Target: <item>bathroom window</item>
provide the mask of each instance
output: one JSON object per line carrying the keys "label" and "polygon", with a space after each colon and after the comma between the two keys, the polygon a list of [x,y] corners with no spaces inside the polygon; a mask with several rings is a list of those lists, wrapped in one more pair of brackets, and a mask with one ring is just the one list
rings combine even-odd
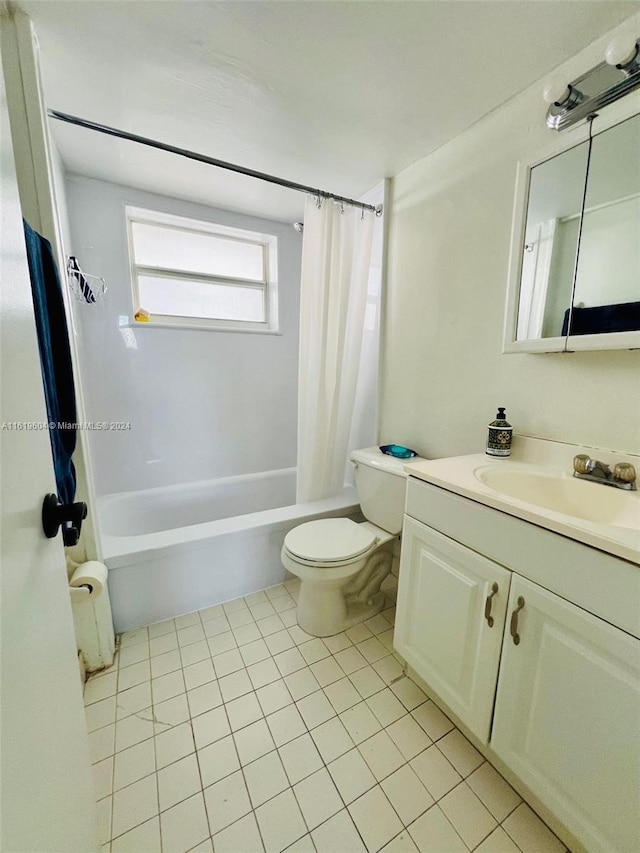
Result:
{"label": "bathroom window", "polygon": [[276,332],[278,328],[277,305],[277,240],[275,236],[128,206],[126,210],[132,272],[134,312],[147,312],[143,316],[152,325],[163,325],[212,328],[217,330]]}

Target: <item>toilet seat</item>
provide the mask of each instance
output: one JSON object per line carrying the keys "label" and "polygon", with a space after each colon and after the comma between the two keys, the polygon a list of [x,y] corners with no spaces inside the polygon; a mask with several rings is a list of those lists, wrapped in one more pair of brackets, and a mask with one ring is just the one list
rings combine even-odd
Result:
{"label": "toilet seat", "polygon": [[377,543],[377,538],[371,530],[346,518],[322,519],[302,524],[292,530],[285,536],[284,545],[291,558],[305,564],[320,567],[336,567],[352,562],[368,552]]}

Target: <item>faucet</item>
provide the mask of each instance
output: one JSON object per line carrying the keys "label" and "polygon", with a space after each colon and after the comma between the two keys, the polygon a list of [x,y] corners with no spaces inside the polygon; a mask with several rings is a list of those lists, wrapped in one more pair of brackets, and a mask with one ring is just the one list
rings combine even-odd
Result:
{"label": "faucet", "polygon": [[634,467],[631,463],[625,462],[617,463],[612,470],[607,464],[591,458],[586,454],[579,454],[574,457],[573,464],[574,471],[573,476],[579,478],[626,490],[636,490],[636,472]]}

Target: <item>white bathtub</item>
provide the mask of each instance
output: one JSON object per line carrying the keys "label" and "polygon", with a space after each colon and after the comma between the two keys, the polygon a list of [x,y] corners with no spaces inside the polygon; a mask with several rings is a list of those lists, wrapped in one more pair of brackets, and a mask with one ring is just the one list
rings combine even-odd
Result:
{"label": "white bathtub", "polygon": [[340,496],[308,504],[295,504],[295,468],[133,492],[113,494],[98,498],[98,518],[103,558],[109,570],[109,588],[116,632],[120,632],[233,599],[281,582],[286,575],[279,556],[286,532],[300,523],[320,517],[357,516],[359,508],[356,490],[348,486]]}

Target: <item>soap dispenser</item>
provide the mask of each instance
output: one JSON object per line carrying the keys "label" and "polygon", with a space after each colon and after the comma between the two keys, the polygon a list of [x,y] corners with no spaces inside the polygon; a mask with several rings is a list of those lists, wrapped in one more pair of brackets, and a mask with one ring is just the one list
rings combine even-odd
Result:
{"label": "soap dispenser", "polygon": [[499,457],[510,457],[511,449],[513,428],[506,419],[505,411],[505,407],[500,407],[497,412],[496,419],[489,424],[487,441],[486,454],[490,456]]}

